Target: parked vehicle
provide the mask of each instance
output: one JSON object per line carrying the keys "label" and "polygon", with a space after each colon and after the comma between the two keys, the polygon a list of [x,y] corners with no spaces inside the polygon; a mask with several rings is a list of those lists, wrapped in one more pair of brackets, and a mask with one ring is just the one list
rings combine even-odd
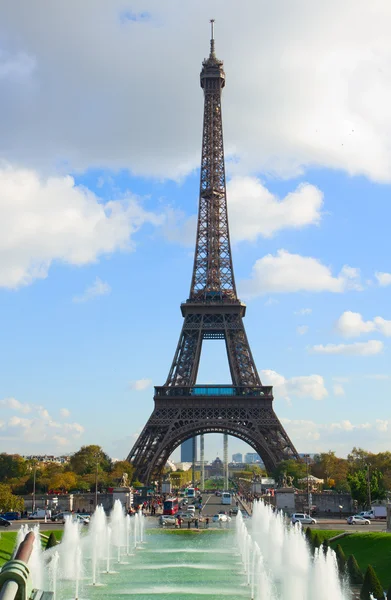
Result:
{"label": "parked vehicle", "polygon": [[163,526],[168,525],[175,525],[175,520],[176,522],[177,515],[161,515],[159,518],[159,524]]}
{"label": "parked vehicle", "polygon": [[35,511],[28,516],[28,519],[32,520],[33,519],[44,519],[45,517],[50,518],[51,518],[51,511],[49,510],[43,509],[39,509]]}
{"label": "parked vehicle", "polygon": [[307,525],[315,524],[318,522],[309,515],[305,513],[294,513],[291,518],[291,522],[294,524],[298,522],[302,524],[309,524]]}
{"label": "parked vehicle", "polygon": [[215,522],[230,522],[232,518],[225,514],[217,514],[212,517],[212,521]]}
{"label": "parked vehicle", "polygon": [[347,518],[347,523],[351,525],[368,525],[372,522],[370,520],[360,515],[355,515]]}
{"label": "parked vehicle", "polygon": [[22,517],[21,516],[19,512],[12,511],[1,514],[0,517],[1,517],[9,521],[14,520],[18,520]]}
{"label": "parked vehicle", "polygon": [[372,519],[386,519],[387,515],[387,511],[386,506],[374,506],[368,511],[363,511],[359,513],[359,515],[365,517],[363,518]]}
{"label": "parked vehicle", "polygon": [[57,522],[59,521],[65,523],[65,518],[68,517],[72,516],[72,513],[70,512],[61,512],[51,516],[51,521],[53,522]]}
{"label": "parked vehicle", "polygon": [[0,517],[0,526],[3,527],[8,527],[12,524],[11,523],[9,520],[5,519],[2,517]]}

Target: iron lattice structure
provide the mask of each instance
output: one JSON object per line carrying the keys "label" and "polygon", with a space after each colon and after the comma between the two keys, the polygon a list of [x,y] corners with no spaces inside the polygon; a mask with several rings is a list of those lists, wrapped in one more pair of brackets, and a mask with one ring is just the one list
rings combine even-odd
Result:
{"label": "iron lattice structure", "polygon": [[[135,477],[145,483],[159,478],[166,462],[174,449],[187,439],[196,435],[215,432],[227,433],[245,441],[260,455],[269,471],[273,470],[281,460],[299,457],[272,407],[273,398],[272,387],[262,385],[250,348],[243,323],[246,307],[237,297],[231,253],[227,206],[221,102],[221,92],[226,83],[222,61],[215,57],[213,23],[210,55],[203,62],[200,80],[204,93],[204,113],[198,222],[194,263],[189,299],[180,305],[184,321],[178,344],[165,386],[155,388],[155,409],[127,458],[135,466]],[[221,339],[225,341],[232,383],[226,386],[196,386],[203,339]]]}

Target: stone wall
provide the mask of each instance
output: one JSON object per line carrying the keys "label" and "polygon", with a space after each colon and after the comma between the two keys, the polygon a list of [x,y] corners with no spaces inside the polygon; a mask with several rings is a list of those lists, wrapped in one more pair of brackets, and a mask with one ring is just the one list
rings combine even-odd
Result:
{"label": "stone wall", "polygon": [[[350,494],[330,493],[316,493],[312,492],[312,506],[315,506],[317,510],[317,514],[334,516],[338,516],[341,514],[344,516],[354,514],[354,508],[352,498]],[[299,493],[295,495],[295,507],[297,511],[309,510],[308,509],[307,493]],[[339,509],[341,505],[343,509]]]}

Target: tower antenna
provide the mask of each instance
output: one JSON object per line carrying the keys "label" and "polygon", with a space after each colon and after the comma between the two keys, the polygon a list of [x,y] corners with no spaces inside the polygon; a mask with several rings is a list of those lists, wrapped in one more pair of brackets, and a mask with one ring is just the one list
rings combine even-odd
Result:
{"label": "tower antenna", "polygon": [[210,56],[213,57],[215,56],[214,39],[214,27],[215,19],[210,19],[211,29],[210,51]]}

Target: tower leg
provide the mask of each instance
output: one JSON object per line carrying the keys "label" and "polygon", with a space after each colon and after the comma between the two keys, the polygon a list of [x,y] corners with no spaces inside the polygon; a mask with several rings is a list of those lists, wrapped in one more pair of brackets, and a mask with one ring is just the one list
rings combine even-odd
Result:
{"label": "tower leg", "polygon": [[196,437],[195,435],[192,439],[192,481],[194,488],[195,486],[195,469],[197,457],[197,452]]}
{"label": "tower leg", "polygon": [[204,491],[205,487],[205,483],[204,454],[204,437],[203,433],[200,437],[200,460],[201,478],[201,482],[200,487],[202,492]]}
{"label": "tower leg", "polygon": [[224,442],[223,458],[224,468],[224,490],[228,492],[228,435],[225,433],[223,434]]}

